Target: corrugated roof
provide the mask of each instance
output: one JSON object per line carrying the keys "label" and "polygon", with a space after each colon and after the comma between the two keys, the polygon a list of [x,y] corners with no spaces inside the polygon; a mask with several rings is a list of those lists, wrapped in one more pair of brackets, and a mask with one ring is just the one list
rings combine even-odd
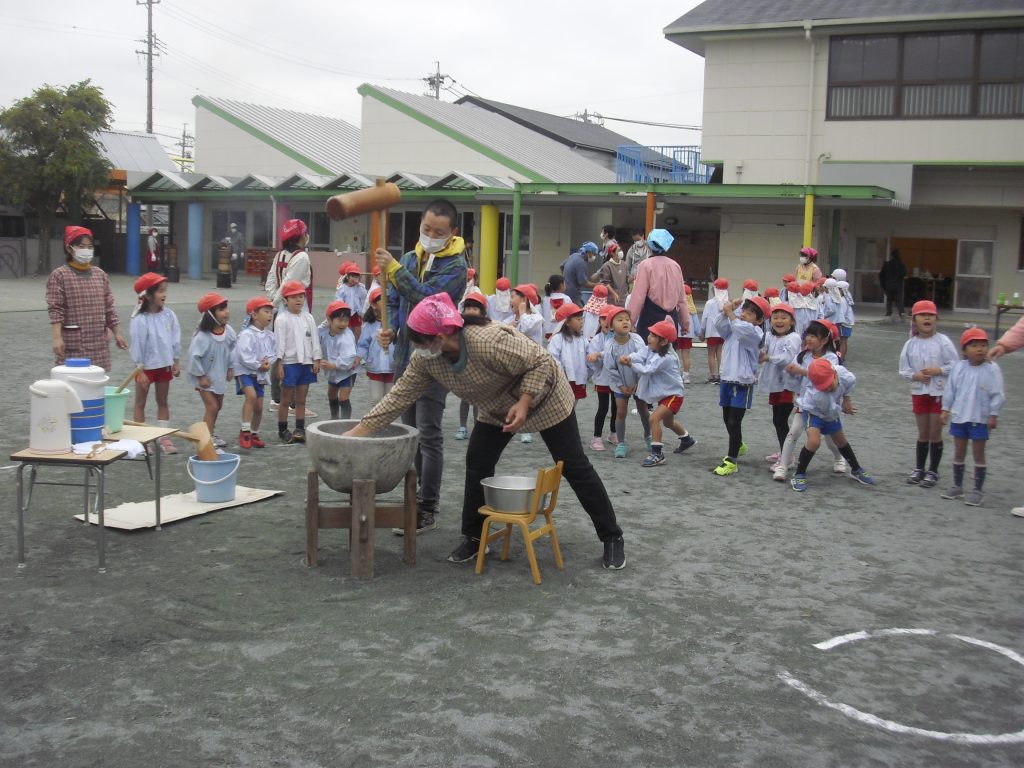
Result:
{"label": "corrugated roof", "polygon": [[330,175],[353,171],[359,168],[360,146],[360,129],[341,119],[246,103],[228,99],[196,95],[192,101],[195,106],[207,109],[278,149],[304,160],[310,170]]}
{"label": "corrugated roof", "polygon": [[512,170],[522,173],[518,165],[529,171],[536,181],[554,181],[566,183],[594,183],[613,182],[616,176],[613,172],[581,156],[562,143],[487,109],[467,103],[452,103],[363,83],[358,90],[364,97],[371,96],[385,103],[392,100],[426,124],[442,130],[468,146],[480,145],[484,152],[493,156]]}
{"label": "corrugated roof", "polygon": [[98,137],[101,152],[115,169],[136,172],[150,173],[161,170],[173,172],[179,170],[164,150],[155,136],[146,133],[118,131],[98,131]]}
{"label": "corrugated roof", "polygon": [[465,96],[454,102],[458,104],[468,103],[495,112],[564,144],[571,146],[597,150],[615,154],[617,145],[636,144],[634,140],[594,123],[589,123],[518,106],[472,96]]}

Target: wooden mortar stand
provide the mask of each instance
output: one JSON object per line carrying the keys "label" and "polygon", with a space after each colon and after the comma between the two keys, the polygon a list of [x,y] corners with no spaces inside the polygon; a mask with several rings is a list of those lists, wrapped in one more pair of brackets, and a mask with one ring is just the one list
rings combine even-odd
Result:
{"label": "wooden mortar stand", "polygon": [[412,468],[405,474],[403,504],[376,504],[376,480],[355,480],[350,494],[350,504],[342,506],[320,505],[319,500],[319,474],[314,470],[309,470],[307,477],[306,536],[306,566],[311,567],[318,565],[318,535],[320,529],[348,528],[351,553],[351,571],[354,578],[368,579],[373,577],[374,561],[374,529],[379,528],[402,528],[404,532],[404,546],[403,561],[408,565],[415,565],[417,512],[416,505],[417,474]]}

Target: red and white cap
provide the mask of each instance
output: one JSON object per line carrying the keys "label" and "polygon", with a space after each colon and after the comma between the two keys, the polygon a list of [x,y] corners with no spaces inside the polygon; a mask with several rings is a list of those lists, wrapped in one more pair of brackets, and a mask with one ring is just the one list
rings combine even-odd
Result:
{"label": "red and white cap", "polygon": [[346,309],[351,317],[351,309],[349,305],[342,300],[339,299],[331,302],[326,308],[325,316],[328,320],[336,313]]}
{"label": "red and white cap", "polygon": [[280,292],[281,297],[285,298],[299,294],[305,294],[306,288],[302,283],[296,280],[288,280],[282,286]]}
{"label": "red and white cap", "polygon": [[282,244],[291,239],[304,235],[308,230],[307,226],[304,221],[297,219],[288,219],[281,227],[279,234],[280,240]]}
{"label": "red and white cap", "polygon": [[713,287],[720,290],[725,290],[729,288],[729,281],[724,278],[718,278],[713,282]]}
{"label": "red and white cap", "polygon": [[162,283],[167,281],[167,277],[153,272],[147,272],[139,277],[133,284],[133,289],[139,298],[145,295],[149,289]]}
{"label": "red and white cap", "polygon": [[598,284],[593,287],[592,293],[594,297],[601,298],[607,298],[608,294],[608,287],[603,284]]}
{"label": "red and white cap", "polygon": [[532,284],[526,283],[517,285],[513,290],[523,295],[529,300],[531,304],[536,305],[540,304],[537,288]]}
{"label": "red and white cap", "polygon": [[497,290],[504,291],[510,290],[511,286],[510,280],[506,277],[499,277],[496,281],[495,286]]}
{"label": "red and white cap", "polygon": [[648,331],[657,336],[670,342],[675,342],[678,336],[677,325],[669,316],[664,319],[649,326]]}
{"label": "red and white cap", "polygon": [[222,304],[226,304],[228,300],[220,294],[216,292],[209,292],[200,297],[197,303],[197,308],[200,313],[205,313]]}

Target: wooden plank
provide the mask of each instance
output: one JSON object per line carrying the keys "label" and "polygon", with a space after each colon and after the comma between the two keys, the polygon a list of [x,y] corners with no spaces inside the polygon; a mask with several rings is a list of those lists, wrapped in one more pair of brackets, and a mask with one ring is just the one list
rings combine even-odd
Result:
{"label": "wooden plank", "polygon": [[375,503],[375,480],[354,480],[351,494],[352,504],[351,543],[352,575],[357,578],[369,579],[373,577],[374,555]]}
{"label": "wooden plank", "polygon": [[307,567],[316,566],[318,561],[319,497],[319,477],[315,471],[311,470],[307,474],[306,524],[306,563]]}
{"label": "wooden plank", "polygon": [[404,523],[400,526],[394,526],[404,528],[403,544],[404,548],[404,562],[408,565],[416,565],[416,527],[417,517],[416,502],[417,476],[415,470],[411,469],[406,473],[404,485]]}

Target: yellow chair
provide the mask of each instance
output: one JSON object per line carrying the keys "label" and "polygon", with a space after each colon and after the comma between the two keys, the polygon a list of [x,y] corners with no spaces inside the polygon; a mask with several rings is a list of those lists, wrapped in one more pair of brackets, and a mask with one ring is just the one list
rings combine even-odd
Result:
{"label": "yellow chair", "polygon": [[[564,565],[552,514],[557,502],[564,462],[559,461],[555,466],[538,471],[530,510],[525,513],[514,514],[499,511],[487,505],[480,507],[479,513],[485,516],[475,570],[477,575],[482,574],[488,544],[505,537],[500,558],[503,562],[508,559],[513,525],[521,529],[529,562],[535,583],[541,585],[541,576],[532,542],[546,535],[550,536],[557,568],[562,569]],[[544,525],[535,529],[530,528],[539,514],[547,521]],[[492,522],[496,524],[504,524],[504,529],[488,534]]]}

